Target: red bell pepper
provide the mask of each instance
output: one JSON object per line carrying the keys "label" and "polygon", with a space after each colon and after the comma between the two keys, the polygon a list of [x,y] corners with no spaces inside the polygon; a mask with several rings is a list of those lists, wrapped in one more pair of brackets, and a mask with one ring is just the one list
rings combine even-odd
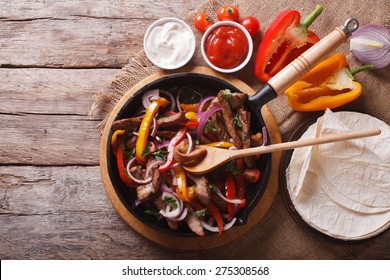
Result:
{"label": "red bell pepper", "polygon": [[279,14],[266,31],[260,45],[259,46],[255,64],[255,74],[257,78],[266,83],[273,76],[300,55],[317,42],[319,41],[319,37],[312,31],[307,29],[311,23],[319,16],[323,9],[323,6],[317,5],[315,10],[300,23],[300,13],[295,10],[286,10]]}
{"label": "red bell pepper", "polygon": [[124,161],[124,145],[121,139],[119,137],[117,140],[117,148],[116,153],[117,165],[120,177],[123,182],[128,186],[132,187],[137,185],[127,174],[127,173]]}
{"label": "red bell pepper", "polygon": [[[235,199],[236,197],[236,184],[234,178],[232,174],[228,172],[226,172],[225,175],[225,189],[226,197],[229,199]],[[229,221],[233,218],[235,210],[235,204],[231,203],[228,203],[228,221]]]}
{"label": "red bell pepper", "polygon": [[243,174],[244,168],[244,158],[239,158],[236,163],[237,167],[240,172],[239,174],[235,175],[236,185],[237,191],[237,195],[242,201],[240,204],[240,208],[244,208],[246,206],[245,193],[245,179]]}
{"label": "red bell pepper", "polygon": [[207,209],[208,209],[211,214],[214,218],[216,220],[219,232],[219,236],[223,231],[224,224],[223,221],[222,216],[220,212],[216,206],[210,201],[210,202]]}
{"label": "red bell pepper", "polygon": [[174,161],[174,148],[186,137],[187,127],[183,126],[171,140],[169,144],[167,149],[168,151],[167,160],[165,164],[160,166],[158,170],[159,172],[163,172],[167,170],[173,165]]}

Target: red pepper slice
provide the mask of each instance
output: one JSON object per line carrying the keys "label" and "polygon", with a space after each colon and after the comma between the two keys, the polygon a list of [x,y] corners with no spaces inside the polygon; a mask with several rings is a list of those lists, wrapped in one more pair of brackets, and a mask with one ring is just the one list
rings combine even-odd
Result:
{"label": "red pepper slice", "polygon": [[[226,197],[229,199],[235,199],[236,197],[236,186],[234,178],[232,174],[228,172],[226,172],[225,175],[225,187]],[[233,203],[228,203],[228,221],[229,221],[233,218],[235,210],[235,204]]]}
{"label": "red pepper slice", "polygon": [[245,193],[245,179],[243,175],[244,167],[244,158],[241,158],[237,159],[236,165],[238,169],[240,172],[239,174],[235,175],[236,185],[237,191],[237,195],[242,201],[240,204],[240,208],[244,208],[246,206]]}
{"label": "red pepper slice", "polygon": [[116,153],[117,165],[118,169],[121,180],[128,186],[133,187],[137,185],[127,174],[126,168],[124,162],[124,145],[121,139],[119,138],[118,137],[117,144],[118,142],[117,147]]}
{"label": "red pepper slice", "polygon": [[185,126],[190,129],[194,129],[197,128],[198,124],[198,121],[190,121],[186,123],[185,122]]}
{"label": "red pepper slice", "polygon": [[319,16],[323,9],[322,5],[317,5],[316,9],[300,23],[301,16],[297,10],[286,10],[279,14],[269,27],[266,32],[259,46],[255,64],[255,74],[257,78],[266,83],[273,76],[314,44],[320,40],[312,31],[308,30],[309,25]]}
{"label": "red pepper slice", "polygon": [[169,152],[167,156],[167,160],[165,164],[160,166],[158,170],[159,172],[163,172],[167,170],[173,165],[174,161],[174,149],[176,145],[177,145],[186,137],[187,127],[183,126],[171,140],[168,146],[167,151]]}
{"label": "red pepper slice", "polygon": [[216,220],[219,232],[219,236],[223,231],[224,224],[223,221],[222,216],[220,212],[216,206],[210,201],[209,205],[208,206],[208,210],[209,210],[211,214],[214,218]]}

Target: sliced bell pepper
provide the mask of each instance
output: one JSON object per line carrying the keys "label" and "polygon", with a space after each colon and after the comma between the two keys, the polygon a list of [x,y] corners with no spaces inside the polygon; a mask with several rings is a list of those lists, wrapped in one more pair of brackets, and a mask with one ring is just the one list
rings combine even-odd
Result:
{"label": "sliced bell pepper", "polygon": [[216,221],[217,223],[218,228],[219,232],[219,236],[223,231],[224,224],[223,221],[222,216],[220,212],[216,206],[215,206],[213,202],[210,201],[210,202],[207,208]]}
{"label": "sliced bell pepper", "polygon": [[160,108],[163,107],[167,106],[170,102],[168,100],[162,97],[161,97],[157,100],[153,100],[150,105],[147,109],[144,116],[139,128],[137,141],[136,142],[136,153],[135,153],[137,161],[142,164],[145,163],[146,159],[145,158],[142,154],[147,144],[150,129],[153,122],[153,119],[157,113]]}
{"label": "sliced bell pepper", "polygon": [[285,91],[288,98],[289,105],[296,111],[315,111],[335,108],[348,103],[356,99],[361,95],[362,89],[361,84],[353,80],[353,75],[361,71],[375,68],[371,65],[366,65],[349,72],[347,68],[347,62],[345,57],[342,53],[338,53],[321,62],[294,84]]}
{"label": "sliced bell pepper", "polygon": [[319,16],[323,9],[323,6],[317,5],[314,11],[309,15],[300,23],[301,16],[299,12],[295,10],[286,10],[279,14],[266,31],[260,45],[259,46],[255,64],[255,74],[257,78],[266,83],[273,76],[300,55],[317,42],[319,41],[319,37],[312,31],[308,29],[312,22]]}
{"label": "sliced bell pepper", "polygon": [[224,148],[229,148],[233,146],[234,146],[234,144],[229,142],[220,141],[218,142],[214,142],[205,144],[205,145],[213,147]]}
{"label": "sliced bell pepper", "polygon": [[185,115],[185,118],[190,121],[185,124],[189,129],[193,129],[197,128],[198,124],[198,121],[196,113],[192,111],[187,111]]}
{"label": "sliced bell pepper", "polygon": [[189,202],[190,200],[188,196],[188,191],[186,179],[186,174],[183,168],[179,165],[173,168],[175,175],[177,183],[177,185],[176,192],[180,199],[183,201]]}
{"label": "sliced bell pepper", "polygon": [[245,179],[243,175],[244,165],[244,158],[241,158],[237,159],[236,165],[240,173],[235,175],[236,185],[238,199],[239,197],[242,201],[240,204],[240,208],[244,208],[246,206],[245,193]]}
{"label": "sliced bell pepper", "polygon": [[121,180],[128,186],[133,187],[137,185],[128,175],[126,169],[124,161],[124,145],[122,141],[122,139],[118,139],[117,146],[116,154],[117,162],[117,166]]}
{"label": "sliced bell pepper", "polygon": [[187,129],[187,127],[183,126],[171,140],[167,148],[168,153],[169,152],[167,156],[167,160],[165,164],[161,165],[158,170],[159,172],[163,172],[167,170],[173,165],[174,161],[174,148],[183,140],[186,135]]}
{"label": "sliced bell pepper", "polygon": [[[229,199],[235,199],[236,197],[236,184],[234,178],[232,174],[228,172],[226,172],[225,175],[225,189],[226,197]],[[235,204],[231,203],[228,203],[228,221],[229,221],[233,218],[235,210]]]}
{"label": "sliced bell pepper", "polygon": [[113,153],[115,153],[116,155],[117,149],[118,137],[119,135],[123,135],[125,131],[126,130],[116,130],[113,134],[111,138],[111,145]]}
{"label": "sliced bell pepper", "polygon": [[198,104],[180,104],[180,106],[184,111],[189,112],[196,112],[197,108],[198,108]]}

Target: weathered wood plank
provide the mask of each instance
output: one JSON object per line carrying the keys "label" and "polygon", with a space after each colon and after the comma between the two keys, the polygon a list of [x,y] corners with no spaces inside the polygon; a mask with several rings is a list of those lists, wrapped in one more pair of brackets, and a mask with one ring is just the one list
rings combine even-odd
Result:
{"label": "weathered wood plank", "polygon": [[0,114],[15,114],[22,113],[45,114],[52,114],[87,115],[93,102],[93,96],[98,92],[106,90],[114,76],[120,71],[116,69],[56,69],[34,68],[24,68],[20,69],[10,68],[0,68],[0,81],[2,81],[2,85],[0,97]]}
{"label": "weathered wood plank", "polygon": [[85,18],[68,20],[55,20],[45,19],[30,21],[2,21],[0,27],[0,65],[6,66],[29,67],[87,68],[119,68],[126,64],[131,56],[137,53],[142,47],[142,37],[151,20],[143,19],[121,20]]}
{"label": "weathered wood plank", "polygon": [[16,20],[22,20],[40,18],[59,18],[80,17],[111,18],[115,19],[122,18],[128,19],[133,18],[144,18],[155,19],[168,16],[172,16],[183,17],[190,11],[194,9],[200,4],[200,0],[187,0],[183,1],[171,0],[158,1],[120,0],[107,0],[98,2],[91,0],[82,1],[76,0],[22,0],[18,1],[1,1],[0,18]]}
{"label": "weathered wood plank", "polygon": [[101,182],[99,167],[42,167],[20,166],[2,166],[0,176],[0,259],[149,259],[203,258],[202,252],[178,252],[165,249],[146,240],[131,230],[119,217],[108,200]]}
{"label": "weathered wood plank", "polygon": [[183,17],[194,8],[197,3],[193,1],[171,1],[172,4],[158,1],[142,3],[138,1],[101,1],[98,6],[94,1],[54,1],[20,1],[17,6],[11,1],[2,4],[0,15],[0,65],[21,67],[25,66],[35,67],[82,68],[99,67],[120,68],[128,62],[129,58],[139,52],[142,48],[143,36],[148,26],[156,19],[166,16],[174,16]]}
{"label": "weathered wood plank", "polygon": [[97,133],[95,128],[99,121],[91,120],[88,116],[52,115],[43,115],[21,114],[19,115],[0,115],[0,129],[1,133],[0,142],[0,164],[4,165],[13,164],[48,165],[98,165],[100,135]]}

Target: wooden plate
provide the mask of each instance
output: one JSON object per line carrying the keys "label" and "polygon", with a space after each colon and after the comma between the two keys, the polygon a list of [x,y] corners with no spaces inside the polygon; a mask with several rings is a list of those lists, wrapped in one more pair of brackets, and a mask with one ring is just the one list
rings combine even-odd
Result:
{"label": "wooden plate", "polygon": [[[264,216],[270,207],[278,190],[278,176],[281,153],[273,153],[271,161],[271,171],[267,186],[259,201],[252,210],[245,225],[233,227],[219,236],[216,234],[212,234],[201,237],[170,234],[146,225],[139,220],[125,207],[113,186],[108,173],[107,150],[107,140],[110,132],[111,126],[121,108],[133,94],[147,84],[166,75],[166,72],[159,72],[143,80],[136,85],[125,94],[114,108],[107,121],[106,127],[103,133],[100,148],[100,166],[104,187],[111,202],[118,213],[126,223],[142,236],[156,243],[170,248],[181,249],[196,249],[217,247],[228,243],[238,238],[259,222]],[[223,75],[205,67],[194,67],[185,69],[181,72],[190,72],[211,75],[226,81],[243,92],[254,95],[254,91],[249,86],[238,79],[228,75]],[[280,133],[277,125],[268,107],[263,105],[261,112],[270,136],[271,143],[281,143],[281,138]]]}

